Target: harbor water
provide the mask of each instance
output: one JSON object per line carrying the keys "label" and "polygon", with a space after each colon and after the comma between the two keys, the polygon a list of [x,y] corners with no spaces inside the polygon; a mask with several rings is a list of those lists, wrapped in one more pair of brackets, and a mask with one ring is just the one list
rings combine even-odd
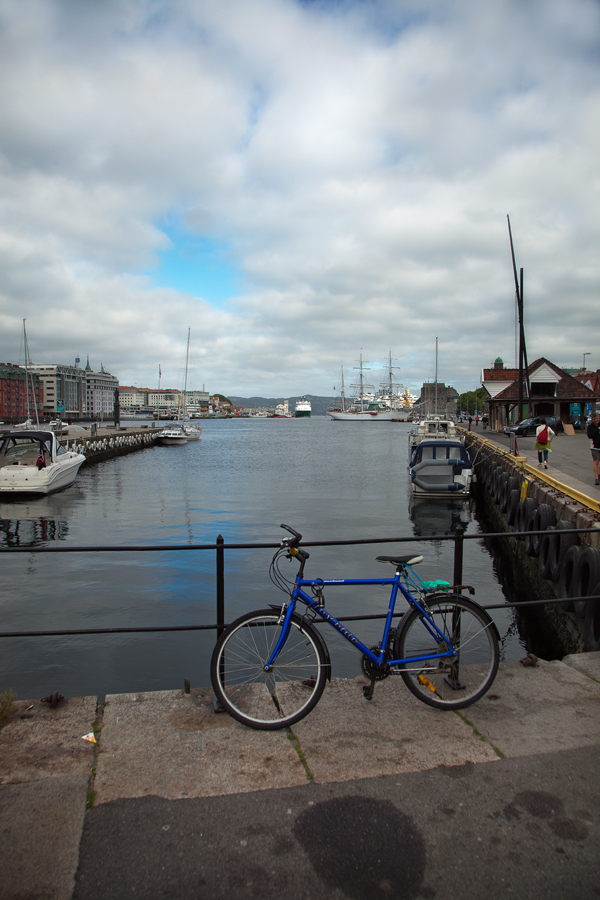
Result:
{"label": "harbor water", "polygon": [[[273,543],[282,539],[281,523],[289,524],[310,541],[400,537],[414,537],[412,543],[312,548],[305,575],[316,578],[391,577],[392,569],[376,561],[376,555],[419,551],[425,558],[416,571],[424,579],[453,579],[453,542],[418,542],[419,536],[453,533],[458,523],[471,535],[483,532],[471,501],[412,501],[407,475],[409,424],[334,422],[322,416],[304,419],[227,419],[202,421],[202,440],[181,446],[157,446],[83,468],[72,488],[47,498],[0,504],[0,547],[165,547],[153,552],[2,553],[1,632],[175,625],[216,623],[216,567],[214,550],[166,550],[173,545],[214,544],[219,534],[229,543]],[[0,638],[0,691],[15,688],[19,698],[37,698],[57,690],[67,696],[156,690],[182,687],[186,677],[195,686],[210,684],[209,666],[215,631]],[[282,602],[284,596],[269,580],[268,571],[273,549],[225,550],[225,615],[228,622],[244,612]],[[465,542],[463,582],[475,586],[475,598],[480,604],[502,603],[506,597],[484,538]],[[327,589],[326,606],[336,616],[384,613],[390,590],[377,586]],[[494,611],[505,659],[520,658],[531,645],[512,609]],[[360,655],[332,629],[324,628],[335,676],[356,677]],[[377,644],[383,623],[375,620],[349,626],[369,645]],[[298,564],[286,561],[284,570],[292,579]]]}

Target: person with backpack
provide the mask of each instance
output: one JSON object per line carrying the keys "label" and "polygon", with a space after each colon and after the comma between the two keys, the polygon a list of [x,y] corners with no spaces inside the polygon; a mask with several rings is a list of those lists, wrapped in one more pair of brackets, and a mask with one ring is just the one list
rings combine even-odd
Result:
{"label": "person with backpack", "polygon": [[555,434],[553,430],[547,426],[545,418],[540,418],[540,423],[536,429],[536,439],[535,448],[538,452],[538,467],[541,467],[543,462],[544,468],[548,469],[548,453],[551,452],[551,442]]}
{"label": "person with backpack", "polygon": [[587,436],[590,440],[590,444],[593,463],[595,482],[596,486],[600,485],[600,415],[595,411],[587,428]]}

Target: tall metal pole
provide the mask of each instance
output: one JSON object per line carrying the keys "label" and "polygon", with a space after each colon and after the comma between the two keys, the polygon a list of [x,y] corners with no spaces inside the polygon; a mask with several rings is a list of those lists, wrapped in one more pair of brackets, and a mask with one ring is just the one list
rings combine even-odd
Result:
{"label": "tall metal pole", "polygon": [[435,366],[435,414],[433,415],[438,415],[438,361],[438,337],[436,337],[436,343]]}

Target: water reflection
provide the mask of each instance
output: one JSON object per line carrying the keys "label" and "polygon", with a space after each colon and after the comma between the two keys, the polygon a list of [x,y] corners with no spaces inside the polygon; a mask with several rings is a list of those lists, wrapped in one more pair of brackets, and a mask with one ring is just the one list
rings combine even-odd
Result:
{"label": "water reflection", "polygon": [[29,498],[20,502],[0,503],[0,547],[35,547],[51,541],[66,541],[69,531],[69,526],[64,514],[58,516],[56,503],[52,497],[41,497],[36,500]]}
{"label": "water reflection", "polygon": [[453,535],[459,527],[466,532],[473,519],[473,505],[471,499],[442,499],[411,496],[409,503],[409,517],[413,525],[413,534],[420,537],[439,535]]}

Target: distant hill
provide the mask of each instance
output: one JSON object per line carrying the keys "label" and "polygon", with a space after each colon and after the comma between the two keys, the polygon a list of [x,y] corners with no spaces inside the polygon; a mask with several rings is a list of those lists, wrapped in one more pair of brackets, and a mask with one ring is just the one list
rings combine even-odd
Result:
{"label": "distant hill", "polygon": [[293,397],[286,397],[270,398],[255,396],[256,397],[245,398],[228,395],[233,404],[249,409],[260,408],[273,409],[279,404],[288,401],[290,412],[294,411],[295,403],[301,396],[305,396],[311,403],[312,411],[312,415],[326,415],[326,410],[331,407],[336,405],[336,397],[323,397],[307,394]]}

